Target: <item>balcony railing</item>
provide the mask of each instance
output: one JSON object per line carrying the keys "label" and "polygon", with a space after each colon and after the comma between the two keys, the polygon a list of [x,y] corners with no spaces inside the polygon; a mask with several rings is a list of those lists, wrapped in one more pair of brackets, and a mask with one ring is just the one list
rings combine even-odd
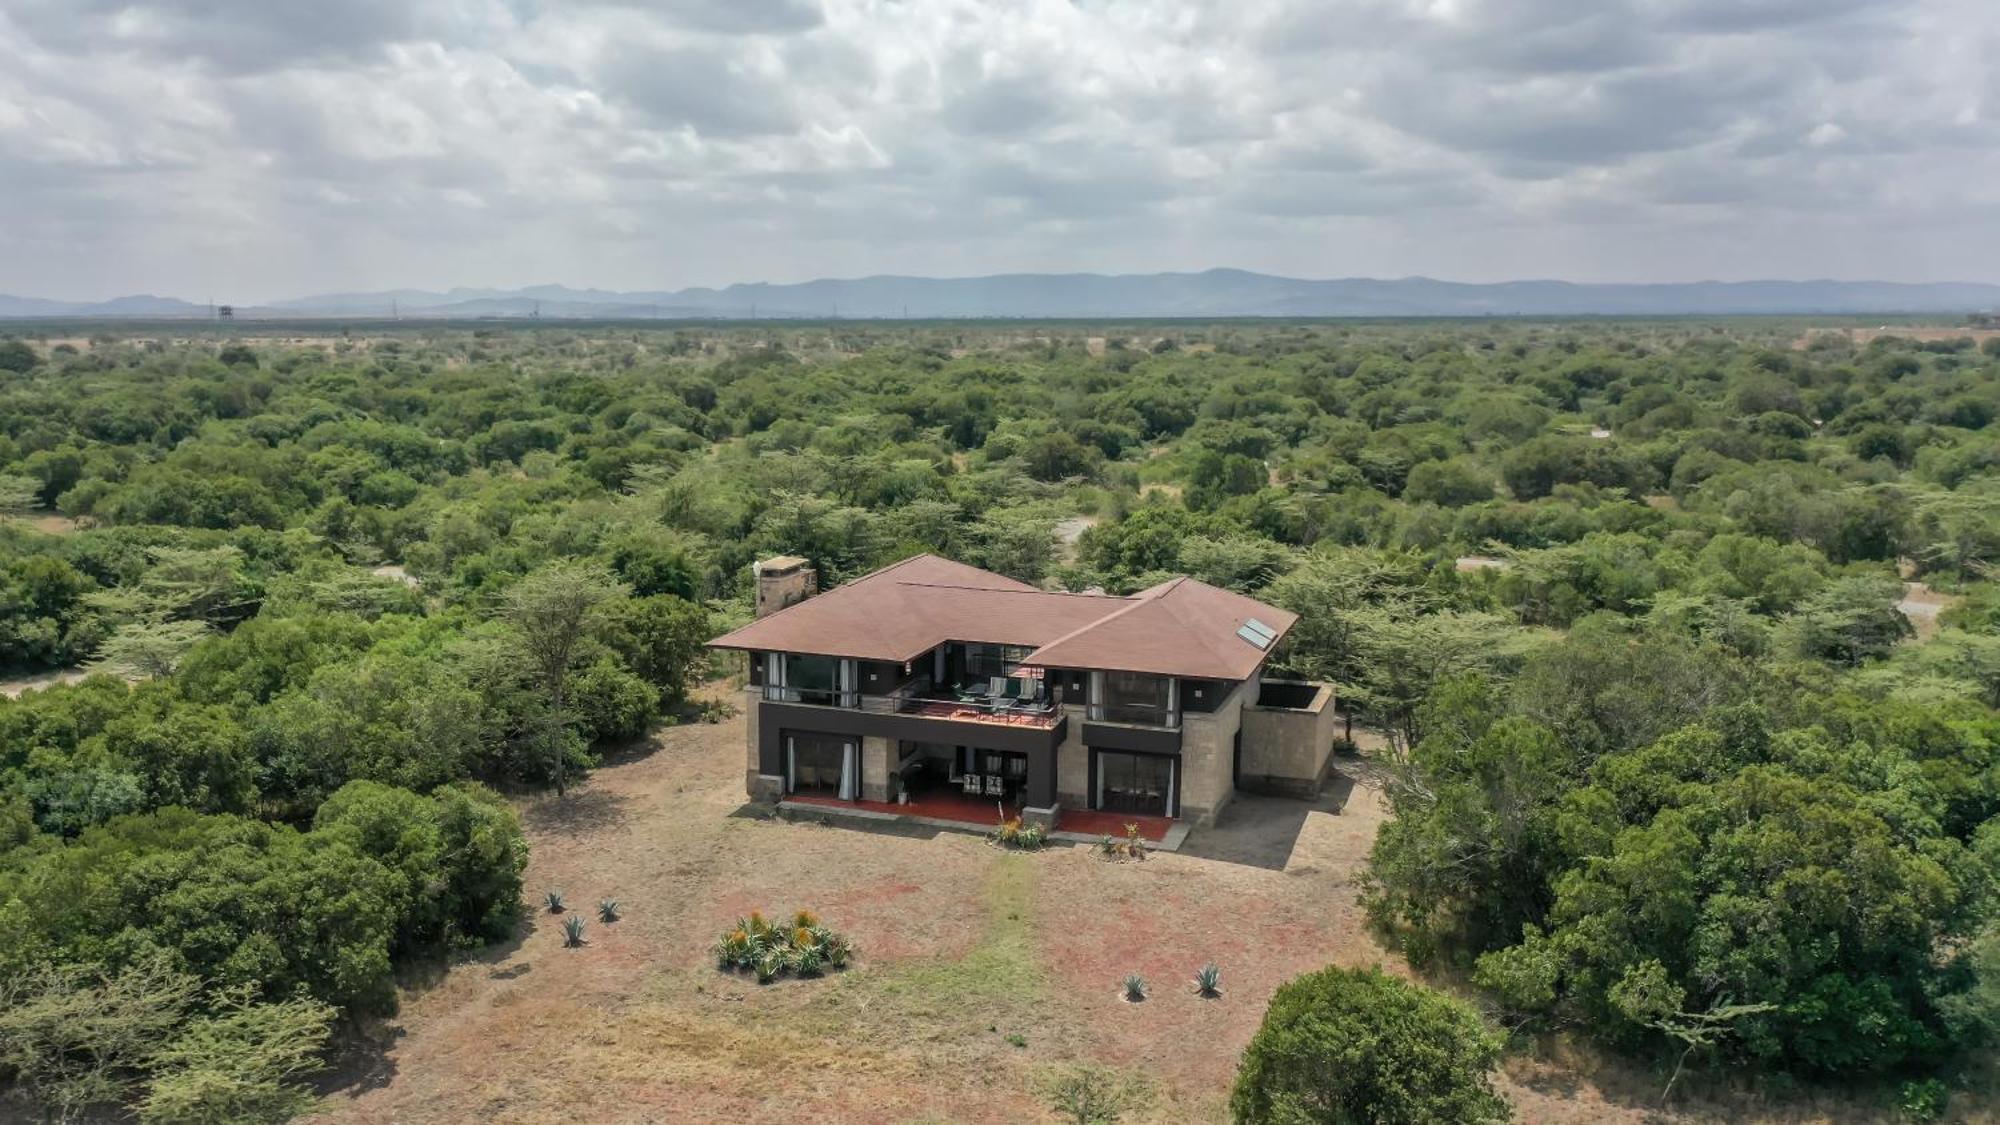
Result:
{"label": "balcony railing", "polygon": [[1093,722],[1103,722],[1176,729],[1179,725],[1179,715],[1166,707],[1142,704],[1091,704],[1087,710],[1087,718]]}
{"label": "balcony railing", "polygon": [[870,713],[918,715],[925,717],[1003,725],[1053,728],[1060,719],[1061,709],[1047,700],[1025,700],[960,693],[936,688],[927,677],[920,677],[893,691],[880,695],[766,686],[762,695],[766,700],[852,709]]}

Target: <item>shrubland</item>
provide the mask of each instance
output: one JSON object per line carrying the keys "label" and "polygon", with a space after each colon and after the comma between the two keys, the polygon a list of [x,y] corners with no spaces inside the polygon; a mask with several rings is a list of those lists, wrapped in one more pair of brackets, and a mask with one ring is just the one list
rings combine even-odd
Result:
{"label": "shrubland", "polygon": [[[0,1057],[26,1095],[164,1106],[211,1086],[282,1109],[292,1043],[318,1044],[328,1020],[384,1010],[398,963],[511,933],[523,846],[501,791],[566,785],[612,746],[678,715],[710,667],[702,642],[748,613],[748,563],[767,553],[803,554],[831,585],[922,550],[1052,586],[1134,591],[1181,572],[1300,612],[1277,669],[1332,680],[1358,723],[1380,734],[1395,819],[1376,842],[1367,902],[1419,966],[1456,966],[1518,1028],[1568,1027],[1640,1056],[1805,1078],[1947,1074],[1998,1029],[2000,596],[1988,578],[2000,541],[2000,351],[1962,341],[1802,334],[1792,321],[1725,322],[1112,325],[788,324],[702,328],[417,326],[298,344],[250,325],[175,339],[101,333],[85,349],[25,339],[0,377],[0,662],[21,676],[77,668],[97,674],[0,705],[0,969],[50,1011],[97,991],[158,1000],[135,1017],[189,1032],[143,1060],[106,1041],[101,1083],[45,1096],[36,1027],[0,1026]],[[229,1082],[185,1078],[216,1059],[242,1072]]]}

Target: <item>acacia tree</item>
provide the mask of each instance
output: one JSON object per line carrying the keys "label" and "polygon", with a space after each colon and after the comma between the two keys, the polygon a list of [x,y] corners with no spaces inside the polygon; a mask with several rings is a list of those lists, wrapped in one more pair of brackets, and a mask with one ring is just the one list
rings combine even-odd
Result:
{"label": "acacia tree", "polygon": [[527,575],[506,592],[504,616],[515,632],[522,653],[545,695],[546,707],[543,719],[544,748],[558,795],[566,795],[566,771],[567,689],[572,666],[600,607],[629,595],[626,586],[613,580],[600,566],[567,561],[554,563]]}
{"label": "acacia tree", "polygon": [[27,513],[35,507],[40,487],[39,483],[31,478],[15,474],[0,474],[0,517],[17,516]]}
{"label": "acacia tree", "polygon": [[166,955],[153,955],[115,972],[97,965],[74,963],[45,965],[0,979],[0,1063],[13,1073],[15,1085],[53,1121],[77,1120],[95,1106],[120,1102],[132,1091],[199,991],[199,979],[172,967]]}

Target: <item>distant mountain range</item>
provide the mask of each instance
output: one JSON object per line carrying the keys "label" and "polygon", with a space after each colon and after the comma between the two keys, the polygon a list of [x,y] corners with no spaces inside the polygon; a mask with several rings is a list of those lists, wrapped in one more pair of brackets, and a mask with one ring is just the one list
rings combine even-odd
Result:
{"label": "distant mountain range", "polygon": [[[1977,283],[1907,283],[1817,280],[1630,284],[1585,284],[1542,280],[1471,284],[1421,278],[1304,280],[1226,269],[1135,275],[1011,274],[971,278],[872,277],[787,284],[759,283],[668,291],[620,292],[549,285],[510,290],[457,288],[444,292],[409,290],[319,295],[236,309],[238,318],[561,318],[571,319],[848,318],[1107,318],[1508,316],[1955,313],[2000,309],[2000,285]],[[211,316],[211,306],[155,296],[132,296],[92,303],[0,296],[0,318],[170,318]]]}

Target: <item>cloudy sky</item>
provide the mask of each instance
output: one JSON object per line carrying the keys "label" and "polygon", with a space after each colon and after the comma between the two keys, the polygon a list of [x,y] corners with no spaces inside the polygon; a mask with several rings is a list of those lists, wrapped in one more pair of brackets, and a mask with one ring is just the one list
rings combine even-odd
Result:
{"label": "cloudy sky", "polygon": [[1818,277],[2000,281],[2000,25],[1991,0],[836,0],[684,0],[591,4],[503,0],[8,0],[0,4],[0,292],[85,299],[142,291],[244,302],[343,289],[561,284],[631,289],[890,272],[959,275],[1019,270],[1128,272],[1232,266],[1296,275],[1665,280]]}

